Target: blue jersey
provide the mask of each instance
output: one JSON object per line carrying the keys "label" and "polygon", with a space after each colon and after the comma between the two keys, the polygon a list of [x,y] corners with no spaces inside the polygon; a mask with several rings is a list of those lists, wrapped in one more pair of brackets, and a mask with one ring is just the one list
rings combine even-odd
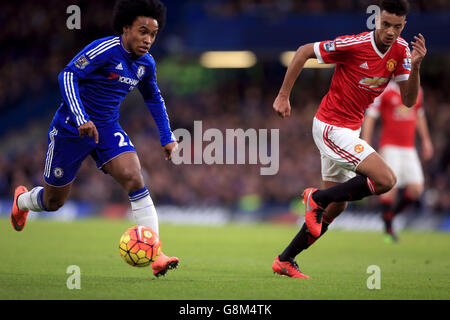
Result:
{"label": "blue jersey", "polygon": [[120,104],[129,92],[137,86],[157,125],[160,136],[160,141],[163,146],[175,140],[171,130],[164,102],[156,81],[156,68],[154,58],[148,53],[134,60],[129,52],[123,48],[120,36],[111,36],[94,41],[77,54],[58,76],[63,101],[55,116],[77,127],[91,120],[99,128],[113,125],[118,121]]}

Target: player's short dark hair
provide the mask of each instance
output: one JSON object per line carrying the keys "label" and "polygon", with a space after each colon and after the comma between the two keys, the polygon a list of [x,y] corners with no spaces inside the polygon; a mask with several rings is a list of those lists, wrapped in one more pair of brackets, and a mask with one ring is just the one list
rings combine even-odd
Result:
{"label": "player's short dark hair", "polygon": [[381,0],[380,3],[380,9],[383,10],[387,11],[389,13],[394,14],[398,16],[406,16],[410,10],[410,6],[407,0]]}
{"label": "player's short dark hair", "polygon": [[157,0],[118,0],[115,5],[114,10],[112,23],[113,29],[119,34],[123,34],[123,26],[131,26],[137,17],[141,16],[150,17],[158,21],[159,31],[164,27],[166,19],[166,7],[161,1]]}

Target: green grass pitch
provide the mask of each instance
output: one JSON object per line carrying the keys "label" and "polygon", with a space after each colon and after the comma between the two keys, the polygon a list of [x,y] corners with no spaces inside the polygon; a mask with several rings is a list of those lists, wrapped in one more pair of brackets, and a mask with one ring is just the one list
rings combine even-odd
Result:
{"label": "green grass pitch", "polygon": [[[440,233],[401,232],[399,244],[384,244],[382,234],[373,232],[348,232],[331,230],[314,245],[297,257],[301,270],[313,279],[292,279],[272,274],[271,267],[274,257],[286,246],[299,229],[294,226],[262,224],[250,225],[229,225],[217,227],[187,226],[164,224],[160,226],[164,253],[180,257],[180,267],[158,280],[152,275],[151,268],[133,268],[123,261],[118,252],[118,242],[121,235],[133,223],[128,221],[111,221],[99,219],[89,219],[72,222],[60,222],[48,220],[31,220],[21,233],[13,231],[8,218],[0,219],[1,232],[0,237],[1,248],[0,269],[0,299],[108,299],[207,300],[248,299],[252,300],[369,299],[450,299],[450,234]],[[372,291],[367,288],[367,267],[375,264],[381,269],[381,289]],[[68,290],[66,283],[69,276],[66,272],[68,265],[78,265],[81,270],[81,289]]]}

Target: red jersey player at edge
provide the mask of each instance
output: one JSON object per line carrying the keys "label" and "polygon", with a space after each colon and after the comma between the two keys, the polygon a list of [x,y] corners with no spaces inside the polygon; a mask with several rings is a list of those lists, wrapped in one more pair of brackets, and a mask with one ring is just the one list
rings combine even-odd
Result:
{"label": "red jersey player at edge", "polygon": [[272,268],[275,273],[295,278],[310,278],[301,272],[294,258],[302,251],[306,249],[327,231],[328,227],[337,216],[345,210],[348,201],[359,200],[371,195],[380,195],[390,190],[396,183],[396,176],[380,155],[366,142],[359,138],[360,129],[364,116],[364,111],[385,88],[392,77],[399,84],[403,103],[409,108],[415,104],[420,84],[419,72],[421,63],[426,54],[425,39],[420,33],[411,43],[413,50],[409,52],[408,43],[399,36],[406,24],[406,16],[409,11],[409,3],[405,0],[382,0],[380,4],[380,15],[377,16],[379,28],[371,32],[366,32],[356,35],[338,37],[333,40],[306,44],[299,47],[287,70],[283,83],[273,105],[273,109],[283,118],[288,117],[291,112],[289,98],[292,88],[306,61],[310,58],[317,58],[319,63],[331,63],[336,64],[329,91],[324,97],[314,118],[312,132],[315,143],[321,153],[322,189],[310,188],[304,190],[302,195],[305,206],[305,224],[284,251],[275,258]]}
{"label": "red jersey player at edge", "polygon": [[424,185],[424,177],[415,144],[415,132],[417,128],[422,144],[422,156],[425,161],[431,159],[433,152],[433,147],[430,137],[423,107],[423,89],[419,91],[417,102],[412,108],[406,108],[402,103],[399,89],[397,84],[391,81],[383,94],[376,98],[373,104],[367,109],[361,137],[369,143],[372,139],[376,121],[380,118],[382,123],[379,146],[379,151],[381,155],[392,169],[397,177],[397,183],[394,188],[380,196],[381,208],[386,242],[395,242],[399,240],[393,229],[393,218],[409,205],[418,200],[423,191]]}

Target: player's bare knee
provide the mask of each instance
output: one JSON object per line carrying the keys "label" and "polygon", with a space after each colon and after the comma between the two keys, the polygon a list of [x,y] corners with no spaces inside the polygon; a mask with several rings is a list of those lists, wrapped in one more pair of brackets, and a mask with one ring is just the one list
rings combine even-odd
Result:
{"label": "player's bare knee", "polygon": [[397,176],[392,172],[391,172],[388,186],[390,191],[395,186],[397,182]]}
{"label": "player's bare knee", "polygon": [[123,179],[125,187],[129,193],[140,189],[143,187],[143,178],[142,174],[140,170],[126,170],[123,175]]}
{"label": "player's bare knee", "polygon": [[376,186],[377,194],[381,194],[385,193],[389,191],[394,187],[397,182],[397,178],[395,174],[391,171],[389,171],[375,182]]}
{"label": "player's bare knee", "polygon": [[408,187],[407,188],[407,192],[409,197],[415,200],[419,198],[423,192],[423,185],[416,185]]}

